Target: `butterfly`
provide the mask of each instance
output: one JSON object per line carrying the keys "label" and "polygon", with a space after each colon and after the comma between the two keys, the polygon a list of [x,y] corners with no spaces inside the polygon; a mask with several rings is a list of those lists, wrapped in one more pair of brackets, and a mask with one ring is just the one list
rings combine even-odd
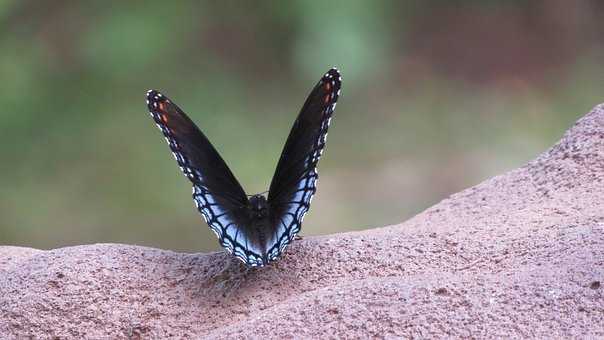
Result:
{"label": "butterfly", "polygon": [[305,215],[309,209],[316,187],[318,177],[317,164],[325,147],[328,128],[340,93],[341,77],[337,68],[331,68],[319,81],[310,93],[295,121],[283,149],[270,185],[267,197],[261,194],[248,196],[217,151],[207,138],[186,114],[172,100],[155,90],[147,91],[147,107],[154,121],[163,134],[182,172],[193,183],[193,201],[208,225],[217,236],[221,246],[250,267],[264,266],[278,258],[300,230]]}

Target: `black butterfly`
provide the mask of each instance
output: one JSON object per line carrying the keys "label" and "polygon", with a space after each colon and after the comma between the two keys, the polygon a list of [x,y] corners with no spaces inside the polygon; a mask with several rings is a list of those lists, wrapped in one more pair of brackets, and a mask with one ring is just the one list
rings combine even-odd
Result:
{"label": "black butterfly", "polygon": [[193,200],[209,226],[216,234],[222,247],[250,266],[263,266],[277,258],[300,230],[302,222],[316,190],[317,173],[316,166],[325,146],[328,127],[340,93],[341,77],[337,69],[331,68],[321,79],[311,92],[294,123],[279,160],[266,198],[260,194],[248,197],[219,154],[206,137],[181,109],[165,96],[154,90],[147,91],[147,101],[149,112],[164,135],[175,158],[184,174],[193,184]]}

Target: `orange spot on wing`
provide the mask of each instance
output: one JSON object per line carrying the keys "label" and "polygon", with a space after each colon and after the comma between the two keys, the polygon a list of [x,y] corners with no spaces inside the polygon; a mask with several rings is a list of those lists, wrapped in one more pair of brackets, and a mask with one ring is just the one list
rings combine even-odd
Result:
{"label": "orange spot on wing", "polygon": [[162,121],[166,124],[168,123],[168,116],[166,114],[162,114],[160,117]]}
{"label": "orange spot on wing", "polygon": [[330,92],[332,85],[331,87],[331,83],[327,82],[326,84],[325,82],[325,91],[329,93],[324,97],[324,103],[327,104],[331,98],[331,94]]}
{"label": "orange spot on wing", "polygon": [[327,104],[329,101],[331,97],[330,95],[326,95],[324,99],[324,103]]}

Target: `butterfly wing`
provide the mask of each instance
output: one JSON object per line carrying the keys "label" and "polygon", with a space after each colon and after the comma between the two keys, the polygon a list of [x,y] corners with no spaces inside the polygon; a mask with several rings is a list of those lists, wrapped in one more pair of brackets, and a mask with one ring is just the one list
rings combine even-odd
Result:
{"label": "butterfly wing", "polygon": [[250,216],[247,197],[244,191],[224,161],[206,137],[184,112],[168,98],[155,90],[147,92],[147,103],[150,114],[163,134],[177,162],[185,176],[193,183],[193,197],[195,204],[209,226],[216,234],[222,246],[248,264],[261,261],[262,256],[249,241],[250,231],[246,228],[250,227]]}
{"label": "butterfly wing", "polygon": [[318,178],[316,167],[325,146],[328,127],[340,93],[341,83],[341,76],[337,69],[331,68],[321,79],[311,92],[303,106],[289,134],[276,169],[269,189],[268,200],[272,239],[267,244],[268,259],[272,260],[279,256],[300,230],[304,216],[308,210],[313,196],[316,190],[316,182]]}

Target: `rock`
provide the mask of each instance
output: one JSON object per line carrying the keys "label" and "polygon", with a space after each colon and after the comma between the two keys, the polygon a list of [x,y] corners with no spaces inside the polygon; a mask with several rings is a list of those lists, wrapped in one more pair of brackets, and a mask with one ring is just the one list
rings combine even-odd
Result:
{"label": "rock", "polygon": [[43,251],[14,247],[0,247],[0,338],[196,338],[259,338],[392,337],[583,338],[604,337],[604,293],[599,284],[604,278],[604,105],[599,105],[574,125],[555,146],[525,166],[458,193],[404,223],[379,229],[305,238],[291,245],[281,260],[266,268],[248,271],[225,253],[187,254],[135,246],[115,244],[94,244]]}

